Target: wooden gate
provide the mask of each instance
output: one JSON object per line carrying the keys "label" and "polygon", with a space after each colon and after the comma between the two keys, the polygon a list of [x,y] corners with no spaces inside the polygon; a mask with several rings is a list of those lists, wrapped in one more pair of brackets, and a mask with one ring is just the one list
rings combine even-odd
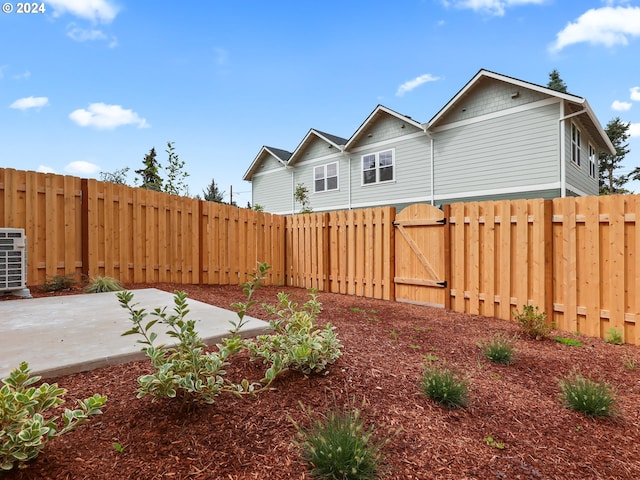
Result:
{"label": "wooden gate", "polygon": [[402,210],[396,217],[394,224],[396,229],[395,242],[395,275],[394,279],[396,295],[396,300],[446,308],[450,308],[450,292],[448,287],[449,271],[449,228],[447,224],[447,219],[443,211],[433,206],[425,204],[414,204]]}

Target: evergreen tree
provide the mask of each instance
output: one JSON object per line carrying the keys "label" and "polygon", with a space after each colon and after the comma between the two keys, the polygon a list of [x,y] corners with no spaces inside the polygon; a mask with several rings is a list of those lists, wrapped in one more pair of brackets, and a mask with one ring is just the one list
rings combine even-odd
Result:
{"label": "evergreen tree", "polygon": [[167,148],[166,152],[168,155],[167,165],[165,169],[167,173],[167,177],[164,186],[163,191],[170,194],[188,196],[189,192],[188,186],[185,181],[189,174],[184,171],[185,162],[180,160],[178,155],[175,153],[174,142],[167,142]]}
{"label": "evergreen tree", "polygon": [[127,174],[130,169],[128,166],[122,169],[118,169],[113,172],[100,172],[100,177],[102,182],[108,182],[121,185],[127,185]]}
{"label": "evergreen tree", "polygon": [[549,81],[546,87],[563,93],[567,93],[567,86],[561,78],[559,72],[555,68],[549,75]]}
{"label": "evergreen tree", "polygon": [[625,157],[630,151],[626,142],[629,137],[629,132],[630,124],[622,122],[618,116],[608,122],[605,131],[615,148],[615,155],[607,154],[601,154],[599,158],[599,176],[600,194],[605,195],[626,193],[630,192],[623,187],[628,181],[630,176],[635,179],[634,175],[637,169],[632,172],[628,175],[617,174],[616,171],[622,168],[622,163]]}
{"label": "evergreen tree", "polygon": [[162,179],[159,174],[159,169],[162,167],[156,159],[156,153],[155,148],[152,148],[148,154],[144,156],[143,162],[144,168],[135,171],[141,178],[141,183],[140,188],[158,191],[162,191]]}
{"label": "evergreen tree", "polygon": [[214,180],[213,178],[207,189],[203,190],[203,194],[204,200],[212,202],[220,203],[224,203],[224,196],[225,192],[220,190]]}

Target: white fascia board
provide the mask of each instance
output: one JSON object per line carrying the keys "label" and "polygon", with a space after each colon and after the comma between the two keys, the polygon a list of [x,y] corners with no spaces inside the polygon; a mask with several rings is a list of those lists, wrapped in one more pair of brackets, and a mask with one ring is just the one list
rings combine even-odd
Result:
{"label": "white fascia board", "polygon": [[295,163],[297,157],[300,153],[311,140],[312,136],[320,139],[332,146],[336,148],[339,153],[343,150],[343,146],[338,145],[334,142],[330,140],[323,135],[315,129],[310,129],[298,146],[294,151],[289,159],[287,163],[288,166],[293,166]]}

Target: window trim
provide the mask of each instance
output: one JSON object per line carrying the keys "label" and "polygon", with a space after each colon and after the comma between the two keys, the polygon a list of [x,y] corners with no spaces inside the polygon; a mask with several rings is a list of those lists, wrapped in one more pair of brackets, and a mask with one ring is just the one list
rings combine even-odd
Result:
{"label": "window trim", "polygon": [[[390,149],[381,150],[376,152],[372,152],[361,155],[361,166],[360,170],[361,174],[361,186],[365,186],[382,184],[395,182],[396,178],[395,174],[396,172],[395,148],[388,148]],[[391,152],[391,164],[380,167],[380,155],[388,152]],[[380,174],[381,168],[392,168],[392,178],[385,180],[380,180]],[[367,183],[365,181],[365,171],[375,171],[375,181]],[[365,170],[365,157],[374,156],[374,167]]]}
{"label": "window trim", "polygon": [[581,167],[581,132],[577,125],[573,121],[571,124],[570,141],[571,139],[571,162],[578,167]]}
{"label": "window trim", "polygon": [[596,179],[597,162],[597,151],[594,146],[590,143],[588,143],[588,148],[589,170],[589,177]]}
{"label": "window trim", "polygon": [[[339,162],[335,161],[326,164],[314,166],[313,171],[313,179],[314,193],[322,193],[334,191],[339,190]],[[323,190],[317,190],[316,185],[316,181],[321,179],[315,176],[318,169],[322,169],[323,175],[322,177],[324,188]],[[327,174],[327,167],[332,165],[336,165],[336,174],[329,177]],[[336,177],[336,188],[328,188],[328,179]]]}

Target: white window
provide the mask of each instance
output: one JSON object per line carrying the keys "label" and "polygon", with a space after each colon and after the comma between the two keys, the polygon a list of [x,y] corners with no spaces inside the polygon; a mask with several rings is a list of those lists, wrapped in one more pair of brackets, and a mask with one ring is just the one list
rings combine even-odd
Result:
{"label": "white window", "polygon": [[588,145],[589,163],[589,174],[592,178],[596,178],[596,164],[597,166],[596,157],[597,153],[595,148],[590,144]]}
{"label": "white window", "polygon": [[571,125],[571,161],[578,166],[582,165],[581,164],[581,135],[580,131],[573,122]]}
{"label": "white window", "polygon": [[338,162],[314,167],[314,192],[321,192],[331,190],[338,190]]}
{"label": "white window", "polygon": [[394,180],[394,150],[387,150],[371,154],[367,154],[362,157],[362,170],[363,174],[362,181],[363,184],[371,184],[385,182]]}

